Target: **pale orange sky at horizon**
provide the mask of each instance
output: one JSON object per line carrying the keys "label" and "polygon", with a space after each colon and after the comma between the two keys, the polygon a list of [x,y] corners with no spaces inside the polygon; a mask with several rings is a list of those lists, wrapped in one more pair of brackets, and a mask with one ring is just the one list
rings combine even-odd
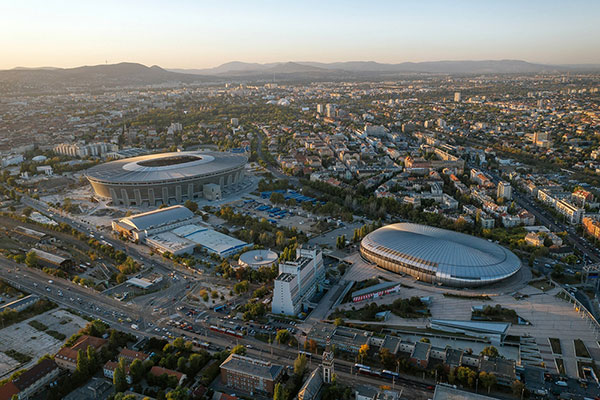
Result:
{"label": "pale orange sky at horizon", "polygon": [[557,0],[486,2],[467,0],[452,2],[433,0],[420,5],[409,1],[370,1],[293,2],[262,0],[247,2],[232,0],[220,2],[181,0],[167,4],[159,1],[105,1],[98,3],[68,0],[53,3],[33,0],[0,3],[0,40],[3,56],[0,60],[0,69],[19,67],[72,67],[123,62],[135,62],[150,66],[197,69],[213,67],[232,61],[255,62],[315,61],[322,62],[353,61],[374,61],[391,64],[411,61],[516,59],[545,64],[600,64],[600,26],[595,20],[600,14],[600,2],[577,0],[564,4]]}

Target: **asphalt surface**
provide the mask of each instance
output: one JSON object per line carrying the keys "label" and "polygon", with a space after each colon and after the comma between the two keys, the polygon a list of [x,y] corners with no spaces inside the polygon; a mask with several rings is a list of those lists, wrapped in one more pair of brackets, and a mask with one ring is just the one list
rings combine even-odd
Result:
{"label": "asphalt surface", "polygon": [[[50,299],[62,307],[105,321],[115,328],[122,331],[132,333],[138,337],[155,337],[172,339],[183,335],[190,340],[206,341],[220,349],[230,348],[237,344],[248,345],[247,354],[291,366],[298,355],[298,349],[274,344],[270,345],[247,335],[242,338],[236,338],[209,331],[210,320],[219,315],[213,311],[204,312],[210,317],[204,322],[199,322],[176,311],[182,303],[182,285],[193,285],[195,281],[213,279],[222,283],[232,283],[218,278],[197,275],[183,269],[177,270],[177,278],[170,282],[169,288],[163,293],[159,292],[146,296],[133,302],[119,301],[94,290],[83,287],[63,279],[51,277],[39,270],[29,268],[0,257],[0,277],[19,289]],[[22,202],[57,221],[66,223],[80,231],[97,238],[104,233],[96,231],[89,226],[66,216],[57,210],[49,209],[45,203],[23,196]],[[397,389],[402,389],[404,398],[419,399],[431,398],[433,382],[424,382],[413,377],[403,376],[394,383]],[[376,386],[384,384],[393,385],[388,379],[359,375],[353,369],[353,363],[336,359],[335,370],[342,382],[350,383],[355,382]],[[144,265],[150,265],[166,274],[173,272],[173,267],[165,265],[155,258],[151,258],[131,245],[113,239],[107,236],[102,239],[118,250],[122,250]],[[177,328],[169,324],[171,317],[190,322],[194,327],[194,332]],[[312,368],[322,359],[317,354],[311,357]],[[162,307],[165,311],[161,313],[153,312],[153,307]],[[188,279],[181,279],[184,275]]]}

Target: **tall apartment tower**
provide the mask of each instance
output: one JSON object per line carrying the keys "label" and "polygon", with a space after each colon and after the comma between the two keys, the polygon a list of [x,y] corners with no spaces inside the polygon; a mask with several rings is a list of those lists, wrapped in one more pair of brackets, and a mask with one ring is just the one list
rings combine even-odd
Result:
{"label": "tall apartment tower", "polygon": [[325,109],[323,104],[317,104],[317,113],[322,115],[323,114],[325,113]]}
{"label": "tall apartment tower", "polygon": [[326,115],[329,118],[336,118],[336,110],[337,108],[335,104],[329,104],[329,103],[325,105]]}
{"label": "tall apartment tower", "polygon": [[323,382],[329,385],[332,381],[334,372],[334,355],[330,348],[330,339],[331,338],[327,337],[326,348],[322,356],[322,360]]}
{"label": "tall apartment tower", "polygon": [[461,92],[455,92],[454,95],[454,102],[461,102]]}
{"label": "tall apartment tower", "polygon": [[501,198],[509,200],[513,199],[512,198],[512,188],[510,182],[502,181],[498,183],[497,192],[497,198]]}

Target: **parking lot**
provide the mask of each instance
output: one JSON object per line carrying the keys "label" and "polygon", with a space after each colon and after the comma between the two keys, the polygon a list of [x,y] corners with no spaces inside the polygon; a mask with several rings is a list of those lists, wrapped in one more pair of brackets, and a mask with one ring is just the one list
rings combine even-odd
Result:
{"label": "parking lot", "polygon": [[279,226],[290,228],[294,227],[299,230],[310,236],[317,234],[319,232],[313,226],[319,219],[319,218],[302,209],[300,205],[293,206],[283,205],[274,205],[267,199],[256,196],[246,196],[247,199],[228,204],[235,212],[254,217],[260,219],[264,218],[270,222]]}
{"label": "parking lot", "polygon": [[[86,320],[65,310],[55,309],[16,324],[10,326],[2,330],[0,336],[0,352],[14,350],[20,353],[30,356],[32,360],[21,367],[27,367],[36,363],[38,359],[46,354],[53,354],[57,352],[63,344],[64,340],[59,340],[52,336],[29,325],[28,322],[35,320],[44,325],[47,326],[47,330],[52,330],[60,333],[64,335],[68,338],[87,324]],[[5,357],[4,353],[0,353],[0,378],[10,373],[18,364]]]}

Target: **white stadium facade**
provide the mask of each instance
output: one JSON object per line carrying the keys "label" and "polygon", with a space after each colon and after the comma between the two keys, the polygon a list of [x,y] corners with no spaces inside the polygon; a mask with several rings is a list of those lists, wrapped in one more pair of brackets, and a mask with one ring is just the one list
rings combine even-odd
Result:
{"label": "white stadium facade", "polygon": [[213,152],[202,152],[188,151],[147,155],[108,162],[91,168],[85,173],[96,195],[105,198],[110,198],[115,205],[155,206],[163,204],[175,204],[204,197],[213,200],[220,199],[221,190],[239,183],[243,180],[247,156],[240,154]]}
{"label": "white stadium facade", "polygon": [[365,236],[361,242],[360,251],[364,258],[384,269],[397,273],[409,274],[419,280],[430,283],[455,287],[476,287],[494,283],[505,279],[517,273],[521,267],[521,260],[512,252],[501,246],[483,239],[460,233],[433,227],[408,223],[398,223],[379,228]]}

